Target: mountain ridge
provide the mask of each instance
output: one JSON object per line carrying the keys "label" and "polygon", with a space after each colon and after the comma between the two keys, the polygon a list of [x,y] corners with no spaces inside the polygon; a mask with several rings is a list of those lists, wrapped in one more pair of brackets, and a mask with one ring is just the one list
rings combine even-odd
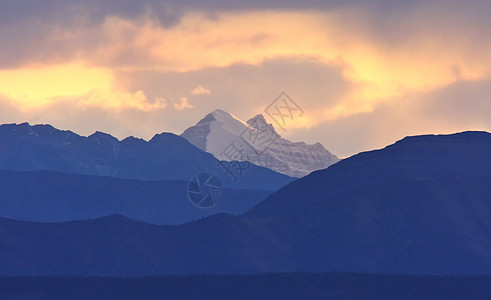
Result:
{"label": "mountain ridge", "polygon": [[225,186],[249,189],[258,189],[275,190],[294,179],[271,170],[251,164],[249,168],[239,180],[233,178],[220,167],[216,158],[212,155],[201,150],[190,143],[186,139],[171,133],[164,133],[156,134],[148,141],[131,137],[126,138],[120,141],[108,134],[97,132],[87,137],[81,136],[70,131],[61,131],[50,125],[36,125],[32,126],[27,123],[0,125],[0,169],[21,171],[48,170],[87,175],[103,175],[136,180],[166,180],[175,179],[188,180],[197,174],[206,172],[217,175]]}
{"label": "mountain ridge", "polygon": [[[185,130],[181,135],[197,147],[212,154],[220,159],[229,161],[236,160],[245,160],[293,177],[302,177],[315,170],[322,169],[340,160],[328,151],[318,142],[312,145],[301,142],[291,142],[281,137],[275,130],[273,125],[268,123],[263,115],[259,114],[245,122],[231,114],[219,108],[208,114],[195,125]],[[233,144],[236,155],[230,155],[229,148]]]}
{"label": "mountain ridge", "polygon": [[182,180],[148,181],[102,176],[71,174],[53,171],[8,171],[0,170],[0,216],[18,220],[48,222],[91,219],[111,214],[118,213],[128,217],[155,224],[170,225],[182,224],[217,213],[224,212],[236,215],[243,213],[273,192],[271,191],[224,188],[221,199],[215,206],[205,209],[196,207],[188,198],[186,191],[189,182]]}
{"label": "mountain ridge", "polygon": [[[178,226],[158,226],[114,216],[100,220],[50,224],[14,222],[0,218],[0,273],[7,275],[62,275],[139,276],[161,274],[242,274],[272,272],[343,272],[418,275],[476,275],[491,274],[491,170],[491,134],[463,134],[459,136],[424,137],[421,143],[409,139],[402,143],[348,158],[337,164],[299,179],[282,188],[243,215],[235,216],[221,213]],[[344,185],[330,180],[338,177]],[[429,163],[436,157],[441,157],[440,161]],[[440,165],[449,165],[439,173]],[[378,171],[372,167],[383,163]],[[361,182],[355,178],[367,178]]]}

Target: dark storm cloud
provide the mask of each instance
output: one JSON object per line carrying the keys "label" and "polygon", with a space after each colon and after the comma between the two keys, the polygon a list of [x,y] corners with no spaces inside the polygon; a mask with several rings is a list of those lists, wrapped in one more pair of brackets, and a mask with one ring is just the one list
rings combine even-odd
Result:
{"label": "dark storm cloud", "polygon": [[[26,38],[36,38],[35,35],[43,35],[43,25],[54,24],[68,26],[79,26],[81,22],[95,24],[103,22],[107,16],[116,16],[124,18],[134,19],[148,14],[160,20],[162,26],[167,27],[176,24],[185,13],[194,12],[209,13],[209,17],[214,18],[214,12],[263,10],[302,11],[336,10],[349,8],[360,12],[346,19],[342,27],[362,29],[377,39],[381,39],[388,43],[402,43],[406,40],[410,40],[416,29],[420,32],[426,29],[433,31],[437,29],[439,33],[447,32],[449,34],[460,32],[473,36],[477,35],[482,38],[491,31],[491,19],[488,15],[491,11],[491,1],[487,0],[464,1],[460,0],[359,0],[295,1],[291,0],[281,1],[262,1],[256,0],[246,1],[206,0],[145,0],[131,1],[109,0],[47,0],[43,1],[33,0],[1,0],[0,5],[0,38],[3,42],[14,36],[2,34],[9,26],[17,26],[15,32]],[[29,30],[23,30],[27,26]]]}
{"label": "dark storm cloud", "polygon": [[[143,0],[138,1],[98,0],[77,1],[73,0],[48,0],[44,1],[26,0],[22,1],[0,0],[0,69],[13,68],[27,62],[58,63],[87,55],[104,43],[107,38],[99,36],[99,27],[110,15],[132,20],[147,16],[160,21],[160,26],[169,28],[177,24],[184,14],[190,12],[204,13],[204,18],[214,19],[221,11],[234,11],[238,12],[255,10],[308,11],[312,12],[334,10],[332,16],[339,15],[339,29],[348,32],[353,32],[368,39],[377,46],[380,52],[387,51],[388,56],[394,51],[393,47],[412,49],[424,38],[451,44],[449,49],[463,48],[477,56],[482,49],[491,51],[491,45],[488,38],[491,34],[491,0],[476,0],[469,2],[450,0],[405,1],[401,0],[295,1],[259,1],[191,0],[177,1]],[[123,61],[145,60],[147,54],[133,48],[128,43],[128,48],[121,52],[113,59]],[[339,10],[352,9],[351,14],[339,13]],[[79,33],[83,29],[87,29],[87,33]]]}
{"label": "dark storm cloud", "polygon": [[169,5],[161,1],[128,1],[106,0],[99,1],[93,0],[80,1],[70,0],[53,0],[39,1],[35,0],[13,1],[8,0],[0,2],[0,22],[4,24],[23,22],[27,20],[34,20],[42,22],[61,22],[72,23],[74,16],[81,16],[86,17],[93,22],[102,22],[107,15],[115,15],[128,18],[134,18],[144,13],[149,9],[156,15],[160,17],[162,21],[170,22],[176,18],[169,13]]}
{"label": "dark storm cloud", "polygon": [[246,1],[206,0],[175,0],[171,1],[151,0],[130,1],[110,0],[88,0],[84,1],[68,0],[48,0],[44,1],[32,0],[19,1],[15,0],[2,0],[0,4],[0,23],[4,24],[21,22],[25,20],[34,19],[47,22],[70,22],[74,15],[83,15],[89,17],[92,22],[98,22],[103,21],[106,15],[115,15],[128,18],[134,18],[144,13],[149,12],[158,17],[165,24],[173,24],[182,13],[190,11],[200,11],[204,12],[244,10],[320,10],[357,6],[371,7],[386,11],[406,9],[421,1],[385,0],[350,0],[346,1],[338,0],[316,1],[312,0],[308,1],[262,1],[258,0]]}
{"label": "dark storm cloud", "polygon": [[483,7],[490,7],[490,1],[484,0],[463,1],[459,0],[414,0],[410,1],[404,0],[307,0],[303,1],[285,0],[251,0],[247,1],[239,0],[144,0],[132,1],[110,0],[47,0],[43,1],[35,0],[1,0],[0,5],[0,24],[5,24],[32,19],[50,22],[63,21],[69,22],[76,15],[85,15],[95,22],[103,21],[106,15],[115,15],[127,18],[134,18],[144,13],[151,13],[159,17],[164,24],[171,24],[177,20],[179,16],[186,12],[193,11],[209,12],[220,11],[259,10],[325,10],[351,7],[369,10],[378,11],[381,17],[388,13],[400,11],[408,12],[422,5],[436,7],[443,11],[456,11],[463,13],[474,10],[478,13],[481,12],[483,17],[486,16]]}

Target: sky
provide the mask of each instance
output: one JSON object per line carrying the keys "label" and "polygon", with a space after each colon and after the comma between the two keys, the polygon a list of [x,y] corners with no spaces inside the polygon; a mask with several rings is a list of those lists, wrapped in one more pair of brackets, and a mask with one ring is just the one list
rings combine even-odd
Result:
{"label": "sky", "polygon": [[77,1],[73,0],[0,0],[0,123],[45,123],[83,135],[102,130],[121,139],[128,136],[150,139],[153,135],[164,131],[179,134],[215,109],[223,109],[244,120],[263,113],[281,92],[286,92],[304,112],[302,116],[292,119],[280,134],[293,141],[320,142],[333,153],[342,157],[385,146],[408,135],[449,133],[468,130],[491,130],[491,0],[425,0],[404,1],[400,0],[264,1],[187,0],[175,1],[140,0],[130,1],[102,0]]}

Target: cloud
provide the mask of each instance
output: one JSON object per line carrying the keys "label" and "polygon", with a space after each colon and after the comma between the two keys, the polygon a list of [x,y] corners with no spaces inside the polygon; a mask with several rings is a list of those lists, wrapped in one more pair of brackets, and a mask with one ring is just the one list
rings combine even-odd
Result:
{"label": "cloud", "polygon": [[198,86],[191,91],[192,95],[210,95],[211,93],[211,91],[210,90],[205,88],[201,85]]}
{"label": "cloud", "polygon": [[201,85],[213,91],[213,97],[206,97],[206,101],[193,102],[197,109],[181,111],[179,119],[172,116],[172,123],[169,128],[174,132],[181,132],[188,127],[194,124],[206,114],[217,108],[224,109],[245,120],[257,114],[264,114],[264,110],[282,91],[286,91],[302,109],[306,112],[303,118],[290,123],[288,127],[307,127],[317,122],[316,118],[322,118],[325,111],[342,102],[343,98],[350,94],[355,87],[343,77],[343,65],[334,64],[326,65],[312,59],[280,59],[268,60],[257,66],[238,64],[222,68],[211,68],[190,72],[170,72],[134,71],[120,72],[117,77],[124,82],[131,82],[130,89],[140,89],[145,90],[149,98],[162,95],[168,99],[176,95],[185,95],[196,86]]}
{"label": "cloud", "polygon": [[189,103],[187,98],[185,97],[181,97],[181,102],[179,103],[174,103],[174,108],[180,111],[181,111],[185,109],[194,108],[194,105],[193,105]]}
{"label": "cloud", "polygon": [[144,111],[137,109],[110,110],[97,106],[88,105],[86,106],[76,106],[78,99],[72,99],[72,101],[54,102],[42,107],[38,107],[27,111],[22,111],[16,106],[12,100],[4,96],[0,95],[0,124],[29,122],[31,124],[51,124],[59,129],[70,130],[76,133],[87,136],[97,131],[103,131],[111,134],[120,139],[130,136],[134,136],[147,139],[147,140],[157,133],[169,130],[167,126],[167,118],[163,116],[164,110],[158,110]]}
{"label": "cloud", "polygon": [[165,99],[161,98],[155,98],[155,102],[151,103],[149,102],[144,92],[140,90],[134,93],[111,90],[95,90],[87,95],[80,97],[76,105],[80,107],[94,106],[109,110],[115,110],[134,109],[146,112],[157,109],[165,109],[167,105]]}
{"label": "cloud", "polygon": [[469,130],[482,130],[491,131],[491,79],[475,81],[459,81],[431,91],[409,93],[380,105],[370,112],[355,114],[334,120],[321,123],[310,129],[290,129],[288,135],[295,140],[304,140],[312,142],[320,140],[328,149],[343,157],[349,156],[359,152],[383,147],[400,139],[405,136],[412,135],[459,132]]}
{"label": "cloud", "polygon": [[[322,119],[334,119],[349,114],[372,110],[380,99],[389,98],[415,90],[426,91],[446,85],[456,80],[456,69],[460,80],[473,80],[485,77],[490,72],[491,50],[490,30],[469,28],[466,24],[473,14],[452,14],[440,13],[435,6],[429,6],[433,14],[429,17],[424,6],[414,5],[409,13],[402,11],[389,12],[384,21],[378,21],[379,11],[345,8],[327,12],[297,11],[273,11],[217,12],[212,19],[207,14],[194,12],[182,15],[180,22],[170,27],[163,26],[149,14],[133,19],[109,14],[101,24],[82,23],[78,26],[65,28],[52,25],[42,40],[34,40],[32,46],[17,63],[30,64],[39,59],[50,62],[66,59],[79,59],[90,65],[113,70],[154,70],[160,72],[188,72],[213,68],[223,68],[237,64],[258,65],[268,60],[282,58],[289,59],[308,58],[326,64],[339,64],[344,66],[343,76],[360,87],[342,103],[326,112]],[[6,55],[0,63],[11,64],[15,60]],[[444,29],[451,26],[458,29],[449,35]],[[15,58],[17,52],[13,46],[9,51]],[[439,20],[437,27],[429,21]]]}
{"label": "cloud", "polygon": [[65,24],[71,24],[75,20],[83,18],[93,23],[103,22],[106,16],[111,15],[126,18],[136,18],[151,11],[162,24],[170,26],[179,21],[179,17],[189,11],[201,11],[210,13],[222,11],[283,10],[327,10],[345,7],[364,5],[370,7],[374,6],[379,8],[390,7],[406,8],[409,1],[351,0],[342,1],[330,0],[324,1],[308,0],[300,2],[291,0],[281,1],[267,1],[261,0],[239,1],[209,0],[140,0],[130,1],[108,0],[65,1],[55,0],[46,0],[42,2],[34,0],[25,0],[21,1],[5,1],[1,3],[0,18],[0,24],[16,24],[25,22],[29,20],[47,21]]}
{"label": "cloud", "polygon": [[[223,108],[245,119],[261,112],[282,91],[286,91],[305,111],[305,116],[291,123],[286,134],[295,139],[321,140],[341,155],[384,144],[405,135],[429,130],[444,131],[471,128],[489,129],[489,123],[485,121],[487,104],[481,100],[489,95],[485,87],[491,76],[491,1],[477,0],[469,3],[455,0],[379,1],[246,1],[198,0],[170,1],[144,0],[121,3],[115,0],[61,1],[57,0],[37,1],[3,1],[0,5],[0,40],[5,41],[0,52],[0,92],[5,110],[20,119],[28,119],[85,129],[90,127],[76,121],[76,116],[114,132],[138,134],[145,137],[162,130],[180,132],[214,108]],[[213,96],[192,104],[182,96],[210,95],[213,90]],[[165,109],[168,103],[164,99],[180,99],[171,105],[180,112]],[[104,119],[98,120],[88,115],[88,111]],[[457,94],[468,101],[467,105],[456,98]]]}
{"label": "cloud", "polygon": [[95,89],[101,89],[105,88],[111,84],[111,71],[98,68],[87,68],[79,63],[69,63],[71,64],[43,66],[9,70],[0,70],[0,82],[2,82],[0,89],[1,93],[12,99],[24,109],[28,109],[41,106],[53,102],[57,98],[69,97],[86,94]]}
{"label": "cloud", "polygon": [[116,84],[111,70],[100,68],[88,67],[80,63],[71,63],[69,64],[44,66],[29,68],[9,70],[0,70],[0,93],[11,99],[12,104],[25,111],[43,107],[56,102],[71,102],[75,107],[94,106],[110,110],[135,109],[146,111],[157,109],[163,109],[167,106],[165,100],[157,97],[152,104],[141,89],[134,92],[128,91]]}

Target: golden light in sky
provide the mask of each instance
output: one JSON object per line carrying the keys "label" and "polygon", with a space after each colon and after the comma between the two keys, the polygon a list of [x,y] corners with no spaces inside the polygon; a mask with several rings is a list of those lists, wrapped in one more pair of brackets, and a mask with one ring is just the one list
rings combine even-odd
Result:
{"label": "golden light in sky", "polygon": [[0,81],[2,84],[0,87],[0,93],[5,95],[10,98],[23,109],[37,108],[51,103],[58,100],[59,101],[66,97],[73,97],[86,94],[96,89],[105,89],[111,85],[112,76],[110,71],[99,68],[90,68],[85,66],[81,63],[67,63],[69,64],[43,66],[5,70],[0,70]]}
{"label": "golden light in sky", "polygon": [[70,64],[44,66],[0,71],[0,80],[3,84],[0,88],[0,93],[12,99],[13,104],[17,106],[22,110],[38,109],[59,101],[63,102],[69,99],[78,99],[76,105],[81,106],[96,106],[109,109],[134,108],[146,111],[165,107],[165,99],[156,99],[156,103],[149,103],[143,91],[132,93],[116,90],[114,86],[114,79],[111,70],[84,66],[82,63],[68,63]]}
{"label": "golden light in sky", "polygon": [[[417,97],[435,92],[461,82],[481,82],[491,79],[491,37],[473,33],[474,27],[466,25],[473,17],[472,13],[449,14],[431,6],[415,6],[409,11],[378,12],[372,8],[348,5],[329,9],[312,9],[294,10],[270,9],[226,10],[209,13],[192,10],[184,12],[174,24],[166,24],[149,11],[134,17],[108,14],[99,22],[91,22],[82,14],[68,25],[61,23],[46,24],[43,35],[32,40],[29,49],[36,49],[11,66],[0,69],[0,92],[12,106],[21,111],[48,109],[56,103],[69,103],[73,108],[92,107],[115,113],[123,113],[128,110],[146,113],[152,117],[185,114],[189,119],[173,130],[181,130],[195,122],[198,117],[217,107],[241,107],[245,114],[263,110],[269,103],[254,98],[271,97],[282,90],[261,94],[259,86],[280,85],[282,80],[298,77],[298,86],[285,85],[282,89],[296,91],[295,97],[303,101],[306,112],[304,117],[291,125],[292,135],[351,117],[370,113],[385,105],[393,106]],[[272,65],[280,61],[286,61],[304,68],[307,75],[316,64],[319,68],[338,70],[339,76],[348,87],[340,94],[326,94],[302,87],[310,81],[329,85],[321,79],[275,70]],[[226,77],[230,82],[226,86],[210,79],[221,72],[236,72]],[[267,63],[272,64],[267,82],[256,82],[252,73],[265,75]],[[16,56],[12,53],[3,53],[0,57]],[[230,97],[238,97],[240,103],[231,101]],[[249,69],[232,71],[246,65]],[[122,124],[128,119],[121,114]],[[139,134],[146,136],[152,135],[146,131]],[[448,127],[442,123],[440,130]],[[152,131],[163,131],[154,127]],[[242,112],[230,111],[238,115]]]}

